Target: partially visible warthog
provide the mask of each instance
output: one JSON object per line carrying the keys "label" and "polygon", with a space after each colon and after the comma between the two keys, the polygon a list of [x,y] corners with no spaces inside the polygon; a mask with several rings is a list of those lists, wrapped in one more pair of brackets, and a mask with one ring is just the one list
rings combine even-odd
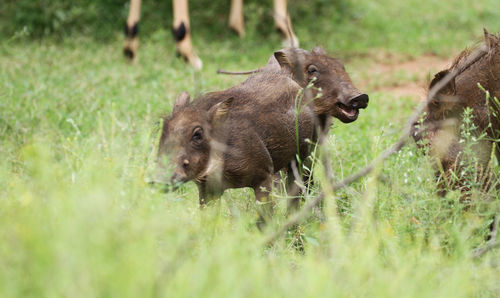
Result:
{"label": "partially visible warthog", "polygon": [[[474,156],[484,174],[487,169],[493,146],[497,141],[500,135],[500,107],[493,97],[500,98],[500,39],[485,30],[485,43],[489,52],[460,73],[437,94],[428,104],[422,130],[414,133],[415,140],[420,141],[423,137],[430,148],[430,153],[438,160],[446,178],[452,171],[460,173],[463,156],[463,144],[459,142],[460,136],[460,128],[465,108],[473,109],[472,115],[474,123],[477,127],[476,134],[486,133],[486,137],[473,145]],[[465,49],[455,60],[451,67],[436,74],[430,85],[429,89],[454,69],[461,70],[466,59],[473,51]],[[491,99],[487,103],[485,93],[478,87],[478,83],[491,93]],[[454,187],[463,188],[463,183],[459,181]],[[495,153],[500,159],[500,151],[497,145]],[[487,188],[487,177],[481,177]],[[443,188],[441,194],[446,193]]]}
{"label": "partially visible warthog", "polygon": [[173,173],[167,182],[173,184],[194,180],[198,187],[201,206],[214,197],[220,196],[226,188],[253,187],[257,201],[265,201],[271,186],[273,174],[283,168],[289,168],[297,156],[304,160],[309,154],[309,139],[313,138],[315,116],[312,109],[306,102],[296,104],[296,95],[301,87],[289,77],[263,73],[250,78],[242,84],[223,91],[210,93],[199,98],[190,104],[188,94],[183,94],[177,99],[171,116],[164,120],[158,155],[161,164],[164,158],[163,166],[171,165]]}

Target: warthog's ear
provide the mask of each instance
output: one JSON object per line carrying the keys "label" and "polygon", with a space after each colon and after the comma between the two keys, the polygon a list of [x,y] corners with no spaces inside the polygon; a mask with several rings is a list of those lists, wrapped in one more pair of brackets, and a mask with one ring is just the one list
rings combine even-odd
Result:
{"label": "warthog's ear", "polygon": [[176,99],[176,101],[175,101],[172,114],[174,114],[180,111],[180,110],[188,105],[190,100],[190,95],[187,91],[183,91],[185,92],[180,93]]}
{"label": "warthog's ear", "polygon": [[318,46],[317,46],[312,49],[312,53],[319,55],[327,55],[326,51],[322,48]]}
{"label": "warthog's ear", "polygon": [[486,28],[483,28],[484,32],[485,43],[489,50],[490,49],[494,47],[499,44],[499,39],[494,35],[489,33]]}
{"label": "warthog's ear", "polygon": [[288,49],[284,49],[274,52],[274,56],[280,65],[281,68],[287,71],[291,72],[293,68],[293,61],[289,60],[294,57],[290,57]]}
{"label": "warthog's ear", "polygon": [[226,119],[228,115],[231,105],[234,99],[233,97],[229,97],[223,101],[218,103],[209,109],[208,113],[209,119],[212,125],[214,126],[223,123]]}
{"label": "warthog's ear", "polygon": [[303,77],[303,53],[299,51],[301,49],[293,48],[287,48],[278,51],[274,53],[274,56],[280,65],[281,69],[285,70],[294,76],[298,81],[302,81]]}
{"label": "warthog's ear", "polygon": [[[456,92],[455,78],[454,78],[444,86],[438,93],[450,95],[454,95]],[[436,84],[446,76],[449,72],[449,70],[443,70],[436,74],[432,80],[430,84],[430,85],[429,89],[433,88]]]}

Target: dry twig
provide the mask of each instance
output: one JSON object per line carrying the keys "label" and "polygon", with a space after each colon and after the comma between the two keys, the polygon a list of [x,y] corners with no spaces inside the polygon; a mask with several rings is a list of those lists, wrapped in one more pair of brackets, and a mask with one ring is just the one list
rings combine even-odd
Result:
{"label": "dry twig", "polygon": [[473,260],[479,258],[487,252],[499,246],[500,246],[500,242],[496,241],[497,232],[498,228],[499,216],[498,214],[494,216],[494,219],[492,225],[492,229],[490,234],[490,238],[486,245],[477,249],[473,251],[472,256]]}

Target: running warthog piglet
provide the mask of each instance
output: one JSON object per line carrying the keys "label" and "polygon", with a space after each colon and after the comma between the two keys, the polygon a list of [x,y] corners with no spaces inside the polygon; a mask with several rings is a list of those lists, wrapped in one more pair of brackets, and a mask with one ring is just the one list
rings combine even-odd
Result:
{"label": "running warthog piglet", "polygon": [[257,201],[266,201],[271,187],[273,174],[283,168],[288,168],[291,162],[298,156],[304,160],[309,154],[309,142],[313,137],[315,116],[312,108],[305,101],[297,103],[296,96],[300,89],[299,85],[288,77],[262,73],[252,77],[243,83],[224,91],[210,93],[200,97],[190,104],[187,92],[178,97],[171,116],[164,120],[158,153],[160,162],[164,168],[170,165],[174,173],[164,182],[175,184],[192,180],[198,185],[200,205],[204,204],[213,198],[221,195],[226,188],[253,187]]}

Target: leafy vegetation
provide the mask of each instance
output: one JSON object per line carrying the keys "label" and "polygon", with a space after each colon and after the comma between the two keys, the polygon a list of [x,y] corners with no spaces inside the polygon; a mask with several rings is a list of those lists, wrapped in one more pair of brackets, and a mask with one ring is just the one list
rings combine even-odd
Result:
{"label": "leafy vegetation", "polygon": [[[494,214],[500,212],[499,200],[484,198],[481,192],[472,192],[472,203],[464,204],[458,191],[451,191],[444,197],[438,197],[431,161],[411,144],[366,178],[336,193],[328,193],[324,204],[325,222],[314,216],[271,247],[261,246],[266,234],[285,221],[286,198],[276,189],[276,214],[264,234],[256,229],[253,194],[250,189],[228,190],[220,201],[199,211],[196,188],[190,182],[174,193],[164,193],[146,183],[157,140],[160,116],[170,111],[176,94],[187,89],[192,94],[225,88],[244,80],[240,77],[214,75],[217,68],[242,70],[261,67],[280,44],[280,38],[258,23],[262,18],[272,25],[263,1],[248,4],[247,19],[249,31],[245,40],[226,34],[224,5],[217,2],[211,10],[196,9],[204,3],[192,5],[193,28],[199,28],[193,39],[206,67],[197,73],[176,58],[166,19],[143,30],[138,65],[128,65],[121,55],[121,26],[103,20],[107,43],[88,36],[94,29],[79,34],[76,29],[88,25],[106,2],[94,4],[97,10],[81,12],[84,21],[72,9],[60,8],[67,14],[75,13],[74,26],[49,29],[40,35],[30,25],[20,8],[32,1],[7,1],[9,17],[2,16],[1,22],[10,26],[0,45],[0,242],[0,297],[185,296],[292,296],[465,296],[499,296],[500,290],[498,261],[500,252],[493,250],[476,260],[470,258],[472,250],[484,243]],[[347,67],[355,82],[378,50],[409,57],[430,52],[450,57],[480,37],[483,25],[493,32],[500,31],[499,11],[497,1],[381,1],[353,0],[330,6],[327,1],[318,1],[310,12],[305,1],[289,1],[296,32],[305,49],[318,43],[348,61]],[[335,122],[321,154],[329,154],[335,176],[340,180],[363,166],[394,141],[416,103],[408,98],[398,98],[387,92],[365,90],[370,96],[370,105],[355,123],[345,125]],[[322,163],[313,168],[317,185],[328,191]],[[161,17],[153,5],[144,12],[146,24],[149,9],[153,20]],[[109,15],[123,22],[124,7]],[[297,238],[304,242],[304,251],[295,249]],[[40,1],[34,13],[44,7]],[[28,34],[19,34],[26,25]],[[214,21],[214,29],[204,27]]]}

